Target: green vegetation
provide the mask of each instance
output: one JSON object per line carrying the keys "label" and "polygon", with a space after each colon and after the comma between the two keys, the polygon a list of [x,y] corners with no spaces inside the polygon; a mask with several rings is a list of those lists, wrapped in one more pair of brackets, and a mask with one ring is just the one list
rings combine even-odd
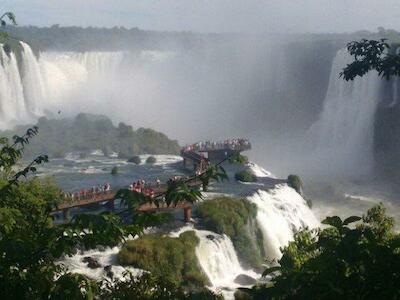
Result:
{"label": "green vegetation", "polygon": [[[249,299],[398,299],[400,295],[398,287],[400,276],[400,234],[394,231],[394,222],[393,218],[386,216],[384,207],[380,204],[368,210],[367,214],[361,218],[353,216],[343,221],[337,216],[327,218],[322,222],[330,227],[320,230],[304,230],[297,233],[293,242],[283,249],[283,254],[278,266],[267,269],[263,275],[273,275],[272,284],[268,285],[259,285],[248,291]],[[353,223],[362,220],[355,225]]]}
{"label": "green vegetation", "polygon": [[[95,149],[102,149],[105,154],[113,152],[125,155],[124,159],[139,154],[175,154],[179,153],[179,146],[177,142],[171,140],[165,135],[150,129],[140,128],[136,131],[130,126],[120,123],[117,128],[113,124],[110,119],[104,116],[99,116],[81,113],[77,115],[75,119],[48,119],[44,117],[40,118],[37,125],[41,130],[37,137],[31,142],[30,147],[25,150],[24,157],[32,157],[37,153],[47,153],[52,157],[59,157],[65,155],[66,152],[76,151],[85,152]],[[11,131],[3,132],[3,135],[10,137],[21,131],[25,131],[27,126],[20,126]]]}
{"label": "green vegetation", "polygon": [[287,179],[287,181],[288,185],[294,189],[298,193],[301,195],[302,195],[303,184],[299,176],[297,175],[289,175]]}
{"label": "green vegetation", "polygon": [[235,163],[239,164],[246,165],[249,161],[248,157],[239,153],[234,154],[229,160],[230,163]]}
{"label": "green vegetation", "polygon": [[256,225],[252,224],[257,214],[257,207],[244,199],[222,197],[214,199],[211,201],[206,201],[198,205],[197,212],[201,219],[201,223],[209,230],[221,234],[225,234],[230,237],[241,261],[247,266],[256,267],[260,267],[263,262],[264,253],[262,235]]}
{"label": "green vegetation", "polygon": [[136,155],[137,156],[134,156],[128,159],[128,162],[133,163],[137,165],[139,165],[141,163],[141,159],[140,157]]}
{"label": "green vegetation", "polygon": [[[15,134],[11,140],[0,136],[0,299],[7,299],[164,299],[168,300],[187,299],[221,299],[201,286],[194,292],[186,292],[163,277],[146,274],[141,278],[134,278],[132,274],[126,274],[125,281],[113,280],[93,281],[83,275],[71,273],[63,266],[59,264],[59,258],[76,254],[76,249],[92,249],[98,246],[115,246],[124,241],[127,236],[141,236],[146,227],[159,225],[167,220],[166,216],[141,213],[136,210],[142,204],[151,203],[173,205],[185,199],[194,202],[201,198],[201,193],[190,188],[188,184],[193,178],[188,181],[170,184],[167,192],[154,199],[141,194],[127,190],[120,190],[116,196],[128,207],[123,213],[133,216],[129,221],[122,222],[118,214],[110,213],[76,215],[68,224],[54,225],[52,214],[64,200],[59,188],[48,179],[40,180],[33,176],[38,166],[49,161],[47,155],[35,156],[36,151],[46,151],[47,145],[59,155],[71,149],[85,152],[88,149],[100,148],[109,151],[125,150],[126,145],[136,145],[135,150],[147,153],[153,148],[164,153],[165,149],[177,150],[177,142],[168,140],[166,136],[148,129],[140,129],[136,131],[122,123],[116,129],[108,119],[80,114],[75,120],[48,120],[43,118],[38,121],[45,131],[38,138],[38,127],[27,128],[24,135]],[[20,161],[23,153],[34,157],[31,162],[24,165]],[[9,12],[0,17],[0,21],[2,26],[6,17],[13,21],[15,16]],[[184,241],[190,244],[194,243],[191,238],[185,236]],[[185,275],[190,279],[190,269],[185,269]],[[121,140],[124,146],[113,144]],[[32,143],[34,136],[39,140]],[[14,135],[9,130],[7,135]]]}
{"label": "green vegetation", "polygon": [[394,76],[400,76],[400,55],[395,52],[397,46],[392,48],[383,38],[379,41],[362,39],[361,41],[355,41],[348,43],[347,48],[350,54],[354,57],[354,61],[346,66],[340,74],[346,81],[353,80],[357,77],[362,77],[370,71],[372,70],[376,70],[380,76],[388,80]]}
{"label": "green vegetation", "polygon": [[199,288],[195,290],[188,291],[162,277],[157,277],[149,273],[144,273],[143,275],[137,278],[131,274],[127,274],[124,278],[125,279],[112,282],[106,281],[106,288],[103,289],[99,299],[106,300],[114,300],[118,299],[133,300],[152,300],[156,299],[187,300],[223,300],[222,296],[216,295],[206,288]]}
{"label": "green vegetation", "polygon": [[146,159],[146,163],[149,164],[153,164],[157,162],[157,161],[156,157],[152,156],[150,156]]}
{"label": "green vegetation", "polygon": [[207,283],[207,279],[200,271],[195,253],[195,249],[199,241],[194,231],[189,231],[182,233],[177,239],[159,234],[147,235],[135,240],[129,241],[122,248],[118,255],[118,261],[124,265],[131,265],[135,267],[149,271],[153,274],[163,277],[177,285],[188,286],[193,285],[202,287]]}
{"label": "green vegetation", "polygon": [[[2,299],[100,299],[125,299],[132,294],[126,290],[137,290],[137,299],[156,299],[161,292],[160,287],[171,286],[171,290],[165,291],[166,299],[220,299],[204,288],[205,278],[199,271],[194,250],[198,239],[191,233],[182,234],[179,244],[166,242],[158,252],[171,253],[167,260],[176,258],[170,266],[170,277],[166,278],[152,274],[151,278],[146,276],[142,279],[133,279],[131,275],[126,275],[130,282],[108,281],[93,281],[82,275],[71,273],[57,262],[61,257],[75,254],[77,249],[92,249],[98,246],[114,246],[124,241],[127,235],[141,236],[145,227],[158,226],[168,219],[165,215],[144,214],[137,211],[137,207],[145,203],[164,202],[168,205],[177,204],[184,199],[194,202],[201,197],[201,193],[188,187],[185,182],[170,186],[167,193],[156,200],[128,190],[120,190],[117,195],[127,207],[126,213],[134,215],[130,223],[123,223],[120,217],[114,213],[92,214],[82,214],[75,216],[69,224],[53,225],[52,211],[64,200],[58,187],[48,180],[40,180],[29,175],[35,172],[37,166],[48,161],[47,156],[39,156],[19,171],[17,165],[25,147],[38,132],[38,128],[31,128],[22,136],[15,136],[11,144],[7,138],[0,138],[0,254],[0,295]],[[186,285],[195,284],[195,292],[185,293],[188,298],[182,298],[180,286],[181,278]],[[126,297],[119,298],[122,290],[126,292]],[[179,271],[175,272],[176,265]]]}
{"label": "green vegetation", "polygon": [[243,170],[235,173],[235,178],[237,181],[248,182],[255,182],[257,181],[257,177],[250,171],[248,170]]}
{"label": "green vegetation", "polygon": [[114,166],[111,171],[112,176],[113,175],[117,175],[119,171],[118,172],[118,167],[116,166]]}

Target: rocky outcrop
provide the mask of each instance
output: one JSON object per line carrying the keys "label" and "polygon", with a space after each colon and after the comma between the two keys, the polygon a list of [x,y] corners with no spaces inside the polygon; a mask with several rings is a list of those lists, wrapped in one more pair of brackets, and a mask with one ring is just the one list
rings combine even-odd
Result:
{"label": "rocky outcrop", "polygon": [[99,261],[95,258],[90,256],[87,256],[83,258],[83,262],[87,263],[87,266],[92,269],[100,268],[102,266]]}

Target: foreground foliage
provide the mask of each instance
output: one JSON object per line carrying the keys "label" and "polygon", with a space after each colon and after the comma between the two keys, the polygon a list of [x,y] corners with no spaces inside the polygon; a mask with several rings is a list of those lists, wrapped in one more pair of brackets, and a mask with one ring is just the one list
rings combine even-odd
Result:
{"label": "foreground foliage", "polygon": [[181,300],[222,300],[222,297],[214,294],[210,291],[204,288],[192,291],[185,291],[182,287],[171,282],[162,277],[157,277],[149,273],[145,273],[139,277],[134,277],[131,273],[127,273],[123,280],[119,280],[115,282],[105,281],[105,287],[100,295],[100,299],[107,300],[145,300],[158,299]]}
{"label": "foreground foliage", "polygon": [[196,211],[201,219],[201,224],[211,231],[221,234],[225,234],[230,237],[241,261],[246,265],[244,266],[259,268],[262,264],[264,255],[262,234],[254,221],[257,213],[257,209],[255,205],[244,199],[239,199],[224,197],[200,203]]}
{"label": "foreground foliage", "polygon": [[[258,285],[248,292],[248,299],[400,299],[400,291],[398,287],[400,283],[400,235],[394,231],[394,220],[385,214],[385,208],[380,204],[370,209],[362,218],[353,216],[343,220],[336,216],[326,218],[323,222],[328,228],[311,231],[304,230],[297,233],[293,242],[283,249],[283,254],[278,266],[267,269],[263,275],[272,275],[272,283],[268,285]],[[355,225],[352,223],[362,221]]]}
{"label": "foreground foliage", "polygon": [[[53,211],[64,199],[58,187],[49,180],[40,180],[32,176],[36,170],[37,165],[44,163],[48,160],[47,156],[39,156],[25,166],[20,167],[19,161],[26,146],[39,131],[36,127],[27,130],[24,136],[15,136],[12,143],[6,138],[0,138],[0,295],[2,299],[92,299],[119,292],[122,283],[110,284],[106,291],[104,282],[92,281],[82,275],[69,273],[67,269],[57,262],[62,256],[74,254],[77,248],[90,249],[100,246],[115,246],[124,241],[127,236],[142,235],[145,227],[158,225],[167,219],[164,215],[157,216],[137,212],[137,208],[144,203],[151,203],[175,205],[184,200],[197,201],[201,196],[200,192],[192,189],[186,184],[193,178],[170,185],[166,194],[157,195],[155,199],[131,191],[121,190],[118,196],[127,206],[127,211],[133,216],[130,222],[124,222],[117,214],[107,213],[96,215],[83,214],[75,216],[69,224],[55,225],[53,221]],[[137,290],[142,290],[144,294],[138,294],[139,299],[156,299],[160,282],[166,285],[171,284],[169,280],[155,276],[150,280],[137,280],[126,284],[125,286],[135,286]],[[181,291],[177,288],[171,290],[167,299],[180,299]],[[205,299],[214,299],[212,292],[205,292]],[[136,286],[146,282],[146,287]]]}
{"label": "foreground foliage", "polygon": [[396,49],[391,47],[386,41],[385,39],[378,40],[370,40],[362,39],[364,40],[350,42],[347,46],[349,53],[354,57],[354,61],[346,66],[340,74],[346,81],[353,80],[357,77],[362,77],[372,70],[376,70],[380,76],[388,80],[393,77],[400,75],[400,55],[396,53]]}

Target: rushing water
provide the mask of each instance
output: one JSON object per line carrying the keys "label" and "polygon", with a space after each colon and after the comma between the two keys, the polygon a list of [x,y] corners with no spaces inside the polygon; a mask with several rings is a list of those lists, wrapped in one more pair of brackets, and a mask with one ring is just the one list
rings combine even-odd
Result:
{"label": "rushing water", "polygon": [[[248,200],[256,204],[258,209],[257,222],[264,235],[264,242],[268,257],[279,257],[279,248],[287,244],[293,237],[294,231],[305,226],[313,227],[318,225],[317,221],[303,199],[292,189],[277,179],[270,178],[271,174],[258,165],[250,163],[248,167],[259,177],[259,183],[255,185],[250,185],[234,182],[214,184],[211,187],[212,191],[207,198],[221,194],[229,193],[235,195],[248,196]],[[104,157],[100,151],[93,151],[87,158],[81,159],[76,153],[69,153],[65,159],[54,160],[40,169],[41,176],[50,175],[66,190],[74,190],[110,181],[115,186],[127,186],[131,181],[143,178],[149,181],[158,178],[165,180],[170,176],[181,173],[180,165],[182,160],[177,156],[157,155],[157,163],[153,165],[143,163],[139,165],[131,164],[119,159]],[[196,249],[199,265],[211,283],[210,288],[215,291],[222,293],[226,299],[232,299],[235,289],[244,285],[237,278],[241,275],[257,281],[261,275],[253,270],[244,269],[241,264],[232,242],[226,235],[221,235],[211,231],[196,229],[194,224],[189,224],[171,232],[170,237],[178,237],[183,231],[194,230],[200,241]],[[77,272],[99,280],[107,275],[107,271],[103,268],[110,265],[115,277],[120,278],[126,268],[118,264],[116,257],[120,247],[100,248],[88,251],[79,252],[71,257],[65,257],[61,262],[67,266],[71,272]],[[99,260],[101,267],[96,269],[90,269],[83,260],[87,255]],[[119,175],[113,177],[109,172],[113,165],[118,165],[120,169]],[[137,274],[141,274],[139,269],[127,268]],[[266,191],[258,190],[262,188],[270,188]],[[143,161],[148,156],[142,155]],[[232,170],[227,165],[228,173]],[[273,188],[275,182],[280,184]],[[184,216],[176,216],[180,219]]]}
{"label": "rushing water", "polygon": [[281,255],[280,248],[286,245],[293,237],[294,232],[304,227],[313,228],[319,226],[319,223],[314,215],[307,205],[305,200],[296,192],[291,188],[286,185],[279,185],[274,189],[266,191],[260,190],[248,198],[249,201],[257,205],[258,210],[257,217],[258,224],[263,234],[265,252],[269,259],[278,259]]}
{"label": "rushing water", "polygon": [[329,85],[324,103],[324,107],[319,119],[311,128],[309,133],[314,141],[310,144],[315,147],[311,156],[318,160],[315,165],[321,168],[326,168],[333,172],[337,171],[341,173],[360,175],[358,174],[367,174],[371,171],[373,159],[373,128],[374,118],[379,99],[378,94],[381,82],[376,73],[372,72],[366,75],[362,79],[358,78],[353,81],[348,82],[338,77],[343,68],[352,61],[352,57],[348,53],[346,49],[341,49],[337,54],[333,62],[330,77]]}

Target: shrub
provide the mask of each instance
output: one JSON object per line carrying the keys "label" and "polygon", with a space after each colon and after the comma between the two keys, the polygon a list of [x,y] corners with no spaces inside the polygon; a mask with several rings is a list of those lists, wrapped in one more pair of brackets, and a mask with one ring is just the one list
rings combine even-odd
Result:
{"label": "shrub", "polygon": [[297,232],[294,236],[294,240],[282,249],[282,256],[278,262],[278,266],[268,268],[263,275],[272,275],[272,280],[267,284],[256,285],[249,293],[249,299],[400,299],[400,291],[398,287],[398,280],[400,276],[400,268],[399,245],[400,235],[394,229],[394,219],[387,216],[385,208],[380,204],[369,209],[364,217],[351,216],[343,220],[337,216],[329,216],[322,223],[328,227],[318,230],[311,231],[307,229]]}
{"label": "shrub", "polygon": [[159,234],[147,235],[135,240],[128,241],[122,248],[118,255],[118,261],[124,265],[131,265],[135,267],[149,271],[153,274],[165,278],[175,284],[185,286],[194,285],[200,287],[207,285],[207,278],[201,273],[195,253],[195,249],[199,241],[194,231],[188,231],[183,233],[177,239]]}
{"label": "shrub", "polygon": [[111,171],[112,176],[113,175],[117,175],[118,173],[118,167],[116,166],[114,166]]}
{"label": "shrub", "polygon": [[302,195],[302,193],[303,185],[301,180],[299,176],[297,175],[293,175],[293,174],[288,176],[287,181],[288,185],[294,189],[301,195]]}
{"label": "shrub", "polygon": [[132,163],[136,163],[134,164],[139,165],[141,162],[141,158],[138,156],[134,156],[130,158],[129,157],[128,162]]}
{"label": "shrub", "polygon": [[257,177],[248,170],[244,170],[236,172],[235,177],[235,178],[237,181],[248,182],[255,182],[257,181]]}
{"label": "shrub", "polygon": [[262,236],[257,232],[259,231],[257,227],[255,229],[254,235],[250,236],[252,228],[251,227],[251,220],[256,218],[257,213],[257,209],[255,205],[244,199],[240,199],[223,197],[201,203],[198,207],[197,212],[201,219],[201,223],[209,230],[216,232],[220,234],[225,234],[231,238],[240,259],[246,266],[255,267],[260,267],[263,262],[262,258],[263,254],[263,247]]}
{"label": "shrub", "polygon": [[157,162],[157,160],[154,156],[150,156],[146,159],[146,163],[151,164],[153,164]]}

